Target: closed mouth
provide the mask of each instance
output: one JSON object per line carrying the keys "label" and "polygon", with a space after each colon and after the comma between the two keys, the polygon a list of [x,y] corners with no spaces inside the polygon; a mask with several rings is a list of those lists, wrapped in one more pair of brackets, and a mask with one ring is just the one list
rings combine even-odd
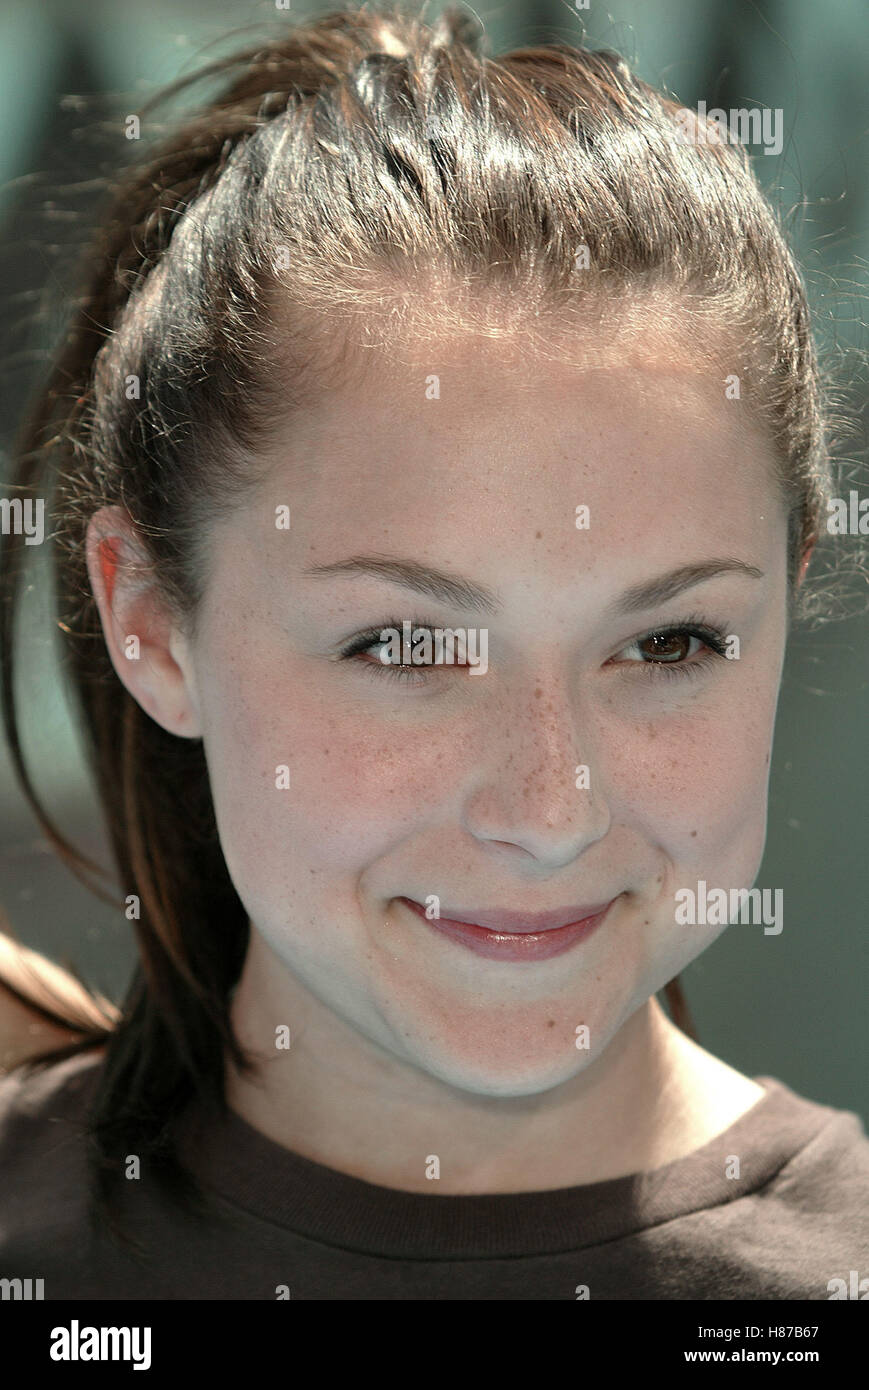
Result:
{"label": "closed mouth", "polygon": [[[557,909],[542,913],[518,912],[514,909],[494,910],[482,910],[442,907],[434,920],[459,926],[470,926],[480,928],[502,937],[540,935],[581,923],[604,912],[614,900],[610,899],[602,903]],[[406,903],[425,916],[426,910],[422,904],[410,898],[402,898]]]}

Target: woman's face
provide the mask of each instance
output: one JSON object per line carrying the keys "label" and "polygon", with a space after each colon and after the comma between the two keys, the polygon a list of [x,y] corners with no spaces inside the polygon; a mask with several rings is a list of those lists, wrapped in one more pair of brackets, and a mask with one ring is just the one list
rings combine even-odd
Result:
{"label": "woman's face", "polygon": [[[237,893],[276,963],[337,1016],[393,1055],[460,1088],[488,1095],[530,1094],[551,1087],[587,1067],[635,1010],[717,937],[723,927],[677,922],[678,891],[752,886],[764,847],[769,759],[786,634],[786,518],[771,481],[771,460],[741,401],[726,398],[724,380],[684,365],[613,365],[592,371],[455,346],[432,361],[370,369],[367,380],[294,421],[262,487],[210,533],[210,580],[192,647],[174,635],[171,648],[183,674],[185,709],[151,696],[151,712],[175,732],[203,736],[222,846]],[[438,897],[442,916],[580,910],[615,900],[595,932],[555,955],[475,949],[419,916],[404,900],[424,905]],[[379,660],[378,636],[361,655],[341,656],[355,638],[403,623],[474,630],[486,671],[446,664],[397,671]],[[727,659],[690,634],[655,642],[656,630],[699,623],[739,639],[738,658]],[[453,595],[434,593],[429,569],[459,586]],[[374,562],[413,566],[413,585]],[[663,581],[688,565],[699,569],[669,587]],[[588,507],[588,526],[577,527],[577,507]],[[584,1023],[590,1047],[576,1044]]]}

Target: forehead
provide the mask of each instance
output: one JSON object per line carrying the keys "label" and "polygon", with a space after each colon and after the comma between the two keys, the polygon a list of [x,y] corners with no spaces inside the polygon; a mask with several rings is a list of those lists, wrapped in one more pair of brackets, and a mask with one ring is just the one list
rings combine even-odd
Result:
{"label": "forehead", "polygon": [[[555,626],[582,605],[592,613],[623,589],[685,564],[731,555],[762,570],[778,588],[784,583],[786,520],[765,439],[740,400],[726,398],[723,376],[688,360],[660,355],[584,363],[528,357],[492,344],[439,346],[412,358],[372,356],[363,375],[333,390],[288,421],[262,488],[232,519],[230,532],[212,550],[226,593],[235,593],[244,575],[266,605],[284,602],[290,589],[303,604],[312,595],[338,614],[378,595],[377,579],[311,579],[308,571],[361,555],[401,557],[470,579],[501,596],[509,612],[528,615],[540,603]],[[275,508],[290,505],[291,529],[275,529]],[[577,507],[588,507],[587,530],[577,525]]]}
{"label": "forehead", "polygon": [[444,512],[487,515],[492,506],[520,508],[528,518],[555,522],[578,504],[597,505],[600,520],[676,499],[698,511],[751,512],[772,502],[775,492],[772,449],[746,401],[726,392],[726,373],[679,350],[578,353],[575,360],[554,354],[544,360],[522,350],[522,343],[462,342],[386,355],[379,349],[368,357],[363,374],[326,393],[287,421],[274,462],[274,482],[292,487],[302,514],[317,515],[320,524],[361,523],[373,515],[418,509],[444,520]]}

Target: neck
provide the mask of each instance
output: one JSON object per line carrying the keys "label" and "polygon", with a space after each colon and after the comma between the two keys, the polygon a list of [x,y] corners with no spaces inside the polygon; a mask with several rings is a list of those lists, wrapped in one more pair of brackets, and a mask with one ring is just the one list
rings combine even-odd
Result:
{"label": "neck", "polygon": [[[666,1016],[654,996],[633,1013],[599,1057],[569,1081],[534,1096],[483,1097],[455,1088],[377,1046],[325,1006],[279,964],[253,931],[248,957],[232,1002],[232,1022],[241,1045],[255,1055],[255,1072],[243,1076],[228,1062],[225,1089],[230,1108],[272,1141],[327,1166],[376,1184],[409,1191],[432,1192],[425,1165],[430,1154],[440,1159],[440,1194],[533,1191],[590,1183],[659,1167],[690,1153],[731,1124],[763,1094],[762,1088],[691,1042]],[[290,1051],[275,1049],[275,1021],[293,1021]]]}

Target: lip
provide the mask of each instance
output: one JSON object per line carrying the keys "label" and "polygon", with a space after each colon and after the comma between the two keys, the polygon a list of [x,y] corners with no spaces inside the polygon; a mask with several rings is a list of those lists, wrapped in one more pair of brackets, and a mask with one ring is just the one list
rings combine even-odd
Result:
{"label": "lip", "polygon": [[473,909],[453,908],[441,908],[441,918],[467,924],[480,926],[501,934],[538,934],[579,922],[605,911],[611,900],[590,905],[570,907],[537,913],[508,910],[477,911]]}
{"label": "lip", "polygon": [[[405,904],[433,930],[454,940],[486,958],[504,961],[542,961],[558,955],[587,939],[604,920],[615,899],[592,908],[568,909],[540,914],[518,914],[514,912],[470,913],[474,922],[444,915],[434,919],[426,918],[425,909],[414,900],[405,897],[398,899]],[[564,920],[568,912],[582,912],[583,916]],[[491,927],[481,922],[480,917],[497,924]],[[502,929],[505,924],[513,928],[508,931]]]}

